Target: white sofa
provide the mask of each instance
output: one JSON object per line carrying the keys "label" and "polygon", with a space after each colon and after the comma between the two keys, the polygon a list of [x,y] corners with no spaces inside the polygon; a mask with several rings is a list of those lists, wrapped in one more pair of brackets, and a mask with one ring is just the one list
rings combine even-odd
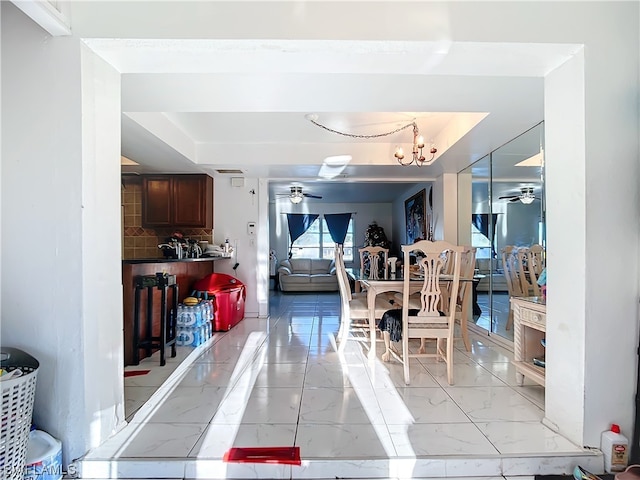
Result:
{"label": "white sofa", "polygon": [[336,274],[335,261],[326,259],[295,258],[281,261],[278,269],[279,283],[281,291],[286,292],[329,291],[338,291],[338,282]]}
{"label": "white sofa", "polygon": [[477,288],[477,292],[488,292],[490,288],[490,281],[493,281],[493,291],[501,291],[508,292],[506,278],[502,269],[502,261],[499,259],[494,259],[492,260],[487,258],[485,259],[476,259],[477,274],[485,276],[479,282]]}

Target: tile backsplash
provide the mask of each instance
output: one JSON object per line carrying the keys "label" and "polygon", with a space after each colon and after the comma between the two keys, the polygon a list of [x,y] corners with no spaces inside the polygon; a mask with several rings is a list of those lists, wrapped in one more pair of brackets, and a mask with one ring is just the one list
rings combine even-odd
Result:
{"label": "tile backsplash", "polygon": [[181,231],[185,238],[213,242],[213,229],[190,229],[186,228],[174,229],[155,229],[143,228],[141,224],[142,202],[142,187],[138,178],[123,180],[121,189],[122,207],[122,243],[123,247],[122,258],[129,259],[163,258],[162,251],[158,248],[158,244],[165,243],[170,235],[177,230]]}

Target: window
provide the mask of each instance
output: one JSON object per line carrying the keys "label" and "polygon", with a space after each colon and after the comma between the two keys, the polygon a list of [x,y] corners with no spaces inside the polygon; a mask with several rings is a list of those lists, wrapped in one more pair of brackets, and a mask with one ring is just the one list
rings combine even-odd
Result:
{"label": "window", "polygon": [[491,258],[491,244],[488,238],[481,232],[472,223],[471,228],[471,245],[476,248],[476,259]]}
{"label": "window", "polygon": [[[318,217],[304,234],[294,242],[292,249],[292,258],[314,258],[333,259],[335,244],[332,239],[324,217]],[[353,219],[350,219],[344,243],[344,258],[345,262],[353,262],[353,244],[354,230]]]}

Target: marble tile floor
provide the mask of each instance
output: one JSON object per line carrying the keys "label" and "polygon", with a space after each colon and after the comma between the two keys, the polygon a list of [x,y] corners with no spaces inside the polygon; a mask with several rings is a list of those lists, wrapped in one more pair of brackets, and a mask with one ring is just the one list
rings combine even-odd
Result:
{"label": "marble tile floor", "polygon": [[[507,292],[494,292],[490,299],[488,293],[482,292],[478,292],[478,304],[482,310],[482,315],[473,319],[476,325],[486,330],[491,330],[493,334],[502,337],[513,343],[514,332],[513,327],[506,329],[510,305],[510,298]],[[488,308],[491,301],[492,309]]]}
{"label": "marble tile floor", "polygon": [[[125,378],[127,426],[79,462],[81,478],[105,479],[336,478],[432,478],[455,477],[494,478],[532,476],[538,474],[569,474],[577,463],[591,471],[602,471],[601,452],[581,449],[543,425],[544,388],[531,384],[517,387],[509,350],[490,343],[486,337],[473,336],[473,350],[467,353],[460,342],[455,353],[454,386],[447,385],[445,364],[429,359],[411,362],[411,385],[405,386],[401,364],[370,361],[360,342],[349,341],[343,355],[336,352],[333,338],[339,327],[339,298],[337,294],[274,294],[270,299],[270,318],[247,318],[230,331],[216,334],[207,344],[195,349],[179,348],[178,358],[169,360],[166,371],[150,358],[133,369],[151,369],[150,374]],[[300,446],[302,465],[223,462],[224,453],[231,447],[267,447],[271,446]]]}

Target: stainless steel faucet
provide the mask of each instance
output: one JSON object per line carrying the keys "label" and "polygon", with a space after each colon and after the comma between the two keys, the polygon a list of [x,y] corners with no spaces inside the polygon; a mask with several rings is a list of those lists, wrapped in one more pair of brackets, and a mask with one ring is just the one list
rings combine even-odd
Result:
{"label": "stainless steel faucet", "polygon": [[176,259],[180,259],[184,258],[184,253],[182,244],[179,242],[172,242],[170,243],[159,244],[157,248],[170,248],[174,250],[176,255]]}

